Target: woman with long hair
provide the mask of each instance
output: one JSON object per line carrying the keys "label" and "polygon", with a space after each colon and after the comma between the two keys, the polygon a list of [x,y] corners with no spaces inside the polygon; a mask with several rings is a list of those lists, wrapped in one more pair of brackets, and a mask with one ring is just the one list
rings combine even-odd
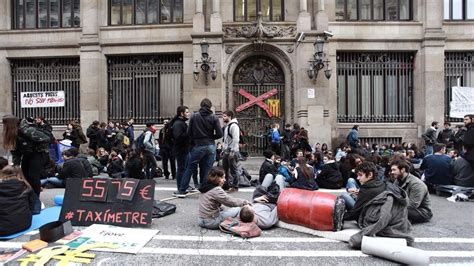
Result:
{"label": "woman with long hair", "polygon": [[46,177],[45,166],[49,160],[49,151],[48,146],[51,140],[50,134],[35,126],[35,122],[33,118],[23,119],[20,123],[18,118],[12,115],[6,115],[2,117],[3,125],[3,135],[4,141],[3,146],[5,150],[11,151],[14,165],[20,165],[25,178],[36,194],[38,199],[35,206],[35,210],[41,210],[41,203],[39,200],[41,189],[41,185],[40,181],[42,177]]}
{"label": "woman with long hair", "polygon": [[31,226],[32,216],[36,200],[37,202],[37,197],[33,191],[29,183],[26,181],[20,168],[13,166],[5,166],[0,172],[0,236],[10,235],[25,230]]}

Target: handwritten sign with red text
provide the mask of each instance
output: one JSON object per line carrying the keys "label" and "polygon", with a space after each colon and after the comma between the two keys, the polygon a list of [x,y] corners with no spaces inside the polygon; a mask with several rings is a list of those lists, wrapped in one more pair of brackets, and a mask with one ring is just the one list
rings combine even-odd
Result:
{"label": "handwritten sign with red text", "polygon": [[21,108],[45,107],[65,107],[65,95],[64,91],[48,91],[46,92],[22,92],[20,98],[21,104]]}
{"label": "handwritten sign with red text", "polygon": [[93,224],[108,224],[126,227],[148,227],[151,225],[155,185],[155,180],[121,179],[103,179],[99,178],[89,179],[68,179],[62,208],[60,216],[61,221],[65,221],[70,220],[73,226],[87,226]]}

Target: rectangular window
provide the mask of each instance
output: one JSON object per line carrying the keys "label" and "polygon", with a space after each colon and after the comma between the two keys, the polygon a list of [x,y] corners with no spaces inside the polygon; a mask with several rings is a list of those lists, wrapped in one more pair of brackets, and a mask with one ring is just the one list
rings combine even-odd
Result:
{"label": "rectangular window", "polygon": [[450,103],[452,100],[452,87],[458,85],[462,87],[474,87],[474,51],[466,51],[464,52],[446,52],[445,55],[444,69],[445,75],[445,93],[444,97],[445,101],[445,121],[458,122],[462,122],[462,118],[451,118],[449,114],[450,114]]}
{"label": "rectangular window", "polygon": [[359,122],[374,123],[378,123],[387,122],[391,123],[400,122],[413,122],[413,84],[414,54],[398,52],[375,53],[337,52],[337,63],[338,121],[345,123]]}
{"label": "rectangular window", "polygon": [[462,20],[463,18],[463,0],[452,0],[452,19],[455,20]]}
{"label": "rectangular window", "polygon": [[183,63],[181,54],[169,54],[165,55],[153,54],[147,55],[123,56],[116,56],[108,57],[108,108],[109,120],[118,121],[123,121],[131,117],[135,118],[136,123],[143,124],[151,120],[155,121],[172,118],[175,114],[176,107],[182,104],[182,87]]}
{"label": "rectangular window", "polygon": [[466,3],[467,3],[466,14],[468,20],[474,20],[474,0],[467,0]]}
{"label": "rectangular window", "polygon": [[[80,74],[79,57],[73,58],[32,59],[11,59],[10,62],[12,74],[12,100],[13,114],[18,117],[24,118],[30,116],[34,117],[39,116],[44,116],[47,121],[54,125],[65,125],[72,120],[80,120]],[[64,91],[65,97],[65,107],[48,107],[22,108],[21,97],[21,93],[26,92],[45,92],[48,91]]]}
{"label": "rectangular window", "polygon": [[265,21],[284,21],[284,0],[233,0],[234,6],[234,21],[256,21],[258,12],[262,12],[262,19]]}
{"label": "rectangular window", "polygon": [[378,21],[389,21],[412,20],[412,10],[413,0],[336,0],[335,7],[336,20],[348,20],[371,21],[369,20]]}
{"label": "rectangular window", "polygon": [[153,24],[157,24],[161,23],[165,24],[172,23],[183,23],[183,0],[109,0],[109,25],[132,25]]}
{"label": "rectangular window", "polygon": [[80,27],[80,0],[12,0],[13,15],[12,18],[12,29],[35,29],[67,27]]}
{"label": "rectangular window", "polygon": [[447,20],[474,20],[474,0],[445,0],[443,1],[444,5],[444,19]]}
{"label": "rectangular window", "polygon": [[445,20],[449,20],[450,18],[450,0],[444,0],[444,14],[443,16]]}

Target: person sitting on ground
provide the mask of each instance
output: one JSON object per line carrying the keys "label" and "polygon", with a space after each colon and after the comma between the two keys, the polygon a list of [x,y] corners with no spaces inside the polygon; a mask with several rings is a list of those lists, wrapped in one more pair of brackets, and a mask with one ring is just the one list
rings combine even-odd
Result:
{"label": "person sitting on ground", "polygon": [[41,180],[41,184],[43,187],[56,188],[65,188],[66,186],[67,179],[72,178],[87,178],[89,173],[85,168],[82,159],[76,157],[75,149],[71,148],[62,152],[62,157],[64,161],[62,168],[59,169],[57,177],[49,177],[46,179]]}
{"label": "person sitting on ground", "polygon": [[[105,167],[107,166],[109,159],[109,154],[106,150],[105,148],[101,147],[97,149],[97,151],[96,156],[98,161]],[[106,169],[105,170],[106,172]]]}
{"label": "person sitting on ground", "polygon": [[339,169],[339,165],[335,161],[331,155],[324,155],[323,159],[324,163],[321,172],[317,176],[316,180],[320,188],[334,189],[338,189],[342,187],[344,181],[341,173]]}
{"label": "person sitting on ground", "polygon": [[424,182],[419,179],[410,173],[410,167],[409,163],[403,160],[395,160],[391,162],[391,177],[395,180],[395,184],[401,188],[407,193],[409,201],[408,208],[408,218],[411,223],[422,223],[430,221],[433,215],[431,210],[430,197],[427,187]]}
{"label": "person sitting on ground", "polygon": [[279,186],[280,187],[280,191],[284,189],[286,185],[285,184],[285,180],[283,176],[279,174],[278,175],[278,170],[274,163],[275,159],[275,155],[273,151],[267,150],[263,153],[265,159],[260,168],[259,173],[259,181],[262,185],[263,186],[268,187],[271,183],[275,181]]}
{"label": "person sitting on ground", "polygon": [[104,166],[99,162],[95,156],[96,152],[92,149],[89,148],[88,150],[87,159],[91,166],[93,176],[96,176],[104,170]]}
{"label": "person sitting on ground", "polygon": [[128,159],[125,165],[126,176],[130,178],[141,179],[145,179],[145,174],[143,170],[144,166],[143,158],[142,158],[140,153],[136,151],[132,150],[131,150],[128,155]]}
{"label": "person sitting on ground", "polygon": [[364,162],[356,167],[357,178],[361,184],[360,190],[354,208],[345,213],[344,220],[356,220],[362,230],[350,237],[349,244],[351,248],[360,248],[363,236],[376,236],[406,238],[408,245],[412,245],[414,239],[408,234],[411,229],[411,225],[408,219],[408,213],[407,208],[408,202],[408,198],[406,194],[402,189],[395,185],[381,181],[376,178],[377,172],[375,165],[371,162]]}
{"label": "person sitting on ground", "polygon": [[433,148],[434,154],[429,155],[424,158],[422,163],[420,167],[424,172],[425,180],[424,180],[427,185],[429,190],[433,189],[433,185],[448,185],[452,184],[452,177],[450,169],[451,158],[445,154],[446,146],[443,144],[436,143]]}
{"label": "person sitting on ground", "polygon": [[81,162],[83,165],[87,173],[87,177],[93,178],[93,171],[92,166],[88,160],[87,155],[78,152],[80,151],[76,148],[71,148],[70,151],[74,157],[78,158]]}
{"label": "person sitting on ground", "polygon": [[[222,188],[225,182],[224,172],[222,168],[218,167],[212,167],[209,172],[207,179],[207,183],[203,184],[199,189],[201,193],[200,198],[198,224],[201,227],[209,229],[218,229],[221,222],[230,217],[237,217],[239,214],[242,206],[249,204],[246,200],[230,197]],[[222,205],[230,207],[221,211],[221,207]]]}
{"label": "person sitting on ground", "polygon": [[26,180],[23,175],[21,168],[13,166],[8,166],[8,161],[3,158],[0,162],[0,167],[3,167],[0,171],[0,236],[5,236],[20,232],[30,227],[32,220],[32,216],[34,214],[34,205],[37,198],[30,185]]}
{"label": "person sitting on ground", "polygon": [[[278,169],[278,175],[282,175],[283,176],[286,183],[290,183],[294,181],[294,169],[285,161],[281,161],[279,166]],[[278,158],[276,158],[276,161],[278,161]]]}
{"label": "person sitting on ground", "polygon": [[112,151],[110,154],[109,165],[108,163],[107,170],[109,177],[122,177],[122,173],[124,172],[124,168],[123,161],[121,157],[117,152],[118,151]]}
{"label": "person sitting on ground", "polygon": [[[453,184],[458,186],[467,187],[474,187],[474,165],[470,164],[466,159],[462,157],[458,157],[457,159],[452,161],[450,166],[450,170],[453,176]],[[462,151],[465,152],[465,149]]]}
{"label": "person sitting on ground", "polygon": [[297,162],[298,166],[296,168],[296,179],[292,184],[291,182],[291,187],[294,188],[309,190],[316,190],[319,188],[317,183],[316,182],[313,168],[309,165],[306,163],[306,159],[304,158],[299,158]]}

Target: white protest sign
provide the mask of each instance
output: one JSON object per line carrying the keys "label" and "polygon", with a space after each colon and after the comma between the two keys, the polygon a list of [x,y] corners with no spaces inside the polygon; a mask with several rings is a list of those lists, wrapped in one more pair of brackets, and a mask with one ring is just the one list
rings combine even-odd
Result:
{"label": "white protest sign", "polygon": [[474,113],[474,87],[452,87],[452,100],[450,103],[450,117],[455,118],[463,118],[466,114],[470,114]]}
{"label": "white protest sign", "polygon": [[65,103],[65,95],[64,91],[48,91],[44,92],[22,92],[20,98],[21,104],[21,108],[47,107],[64,107]]}

